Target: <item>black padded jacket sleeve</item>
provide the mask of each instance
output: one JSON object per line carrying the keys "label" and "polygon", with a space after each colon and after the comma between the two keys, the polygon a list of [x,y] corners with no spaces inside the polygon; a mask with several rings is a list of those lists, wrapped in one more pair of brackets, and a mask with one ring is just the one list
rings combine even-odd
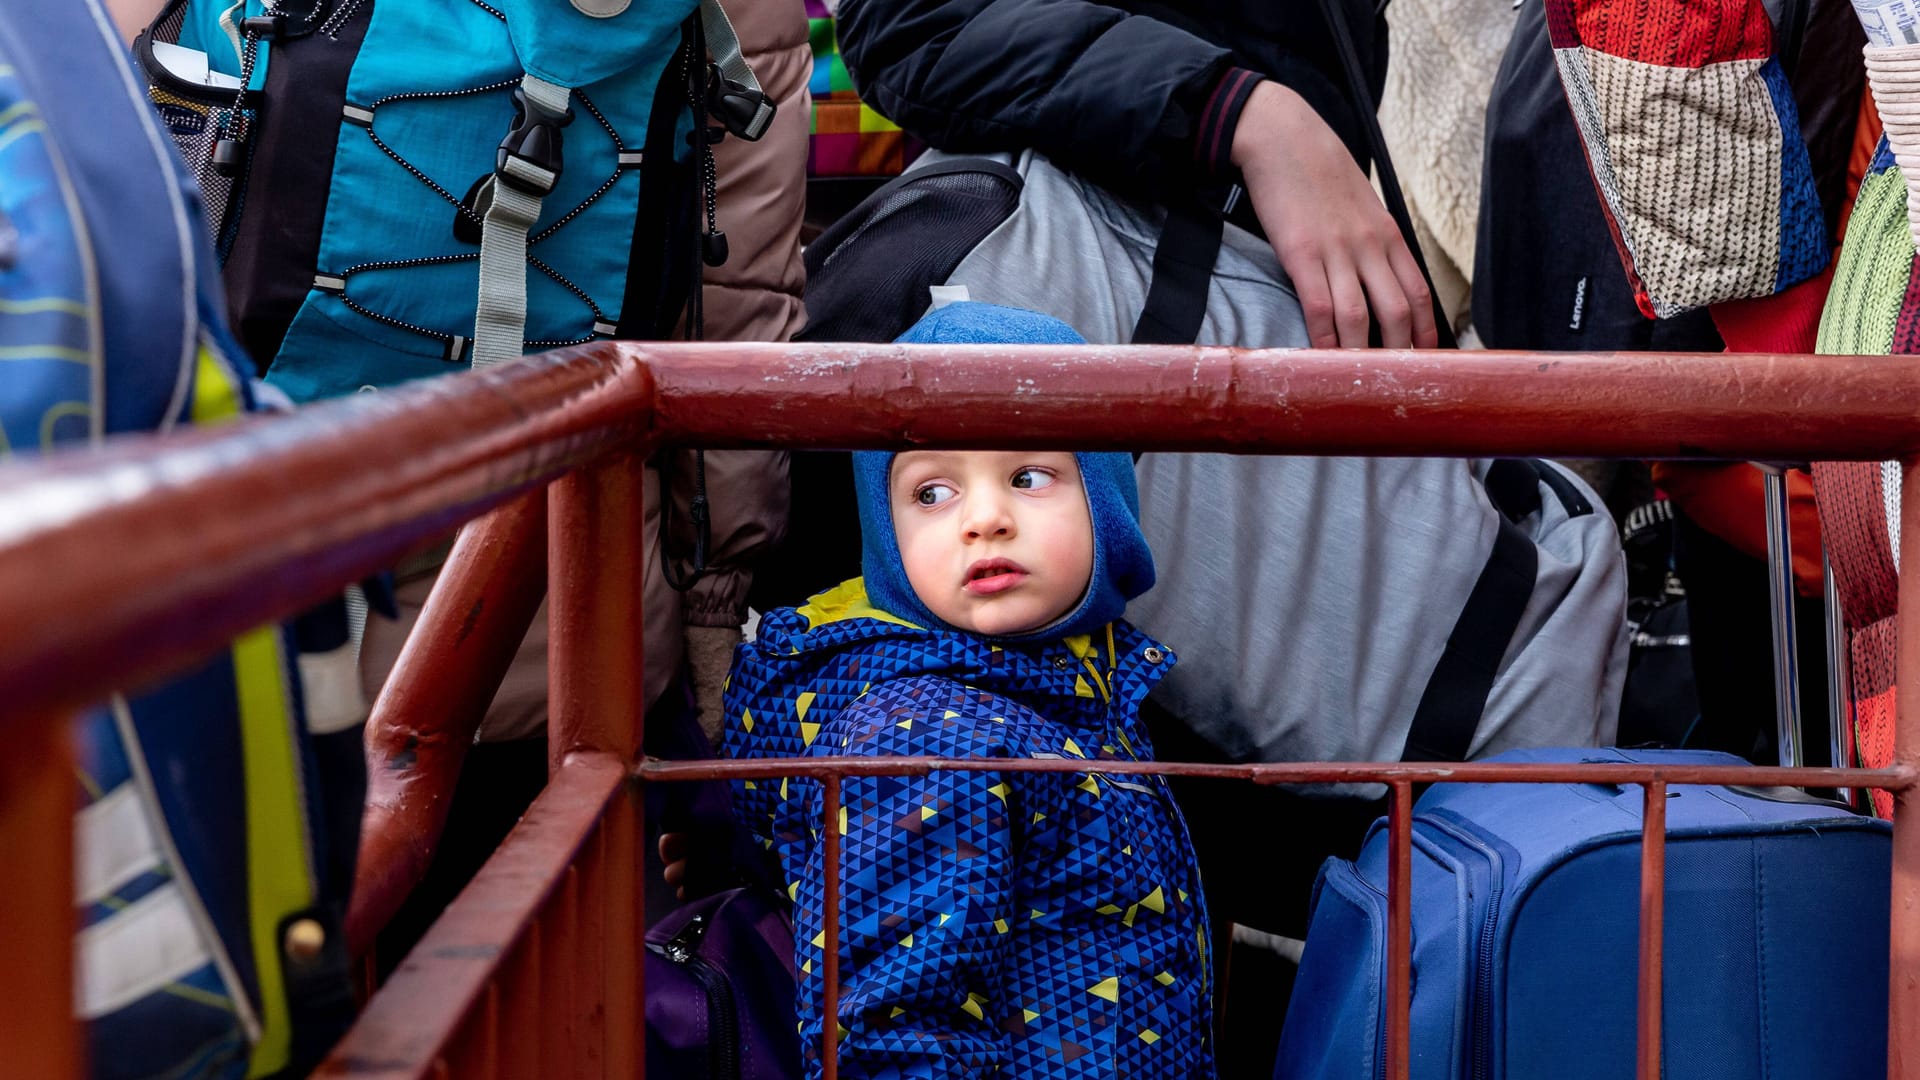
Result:
{"label": "black padded jacket sleeve", "polygon": [[955,152],[1038,150],[1057,160],[1114,181],[1158,182],[1171,171],[1192,171],[1192,140],[1207,100],[1231,60],[1229,52],[1167,22],[1085,0],[843,0],[836,15],[841,51],[862,97],[879,112],[935,147]]}

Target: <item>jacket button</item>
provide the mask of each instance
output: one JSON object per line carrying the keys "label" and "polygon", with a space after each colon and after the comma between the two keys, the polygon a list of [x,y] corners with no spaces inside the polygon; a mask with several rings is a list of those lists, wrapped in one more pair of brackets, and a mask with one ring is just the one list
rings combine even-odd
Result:
{"label": "jacket button", "polygon": [[1071,661],[1066,656],[1060,656],[1055,659],[1054,664],[1056,668],[1063,671],[1068,669],[1071,665]]}
{"label": "jacket button", "polygon": [[1162,650],[1156,647],[1149,646],[1143,650],[1143,659],[1150,664],[1158,664],[1166,657]]}

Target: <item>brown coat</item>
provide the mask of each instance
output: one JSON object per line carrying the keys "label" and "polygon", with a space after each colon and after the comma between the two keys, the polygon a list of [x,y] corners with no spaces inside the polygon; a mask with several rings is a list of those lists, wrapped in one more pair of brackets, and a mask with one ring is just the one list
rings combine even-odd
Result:
{"label": "brown coat", "polygon": [[[805,279],[798,235],[804,208],[810,106],[808,29],[801,0],[723,0],[747,58],[765,90],[777,102],[776,120],[756,144],[728,138],[715,148],[718,223],[730,242],[729,262],[706,271],[703,300],[705,336],[710,340],[787,341],[806,321],[800,298]],[[660,462],[647,469],[644,532],[651,565],[645,582],[645,687],[650,703],[666,691],[686,660],[689,629],[738,627],[745,620],[752,559],[784,533],[788,500],[785,453],[718,450],[704,455],[712,525],[707,575],[683,596],[669,588],[652,555],[658,552]],[[486,742],[534,736],[545,727],[547,613],[543,605],[489,712],[479,737]],[[370,620],[363,640],[361,668],[370,700],[384,681],[432,586],[437,571],[400,582],[400,621]],[[693,453],[675,452],[668,471],[676,499],[676,535],[669,547],[678,556],[692,551],[689,504],[694,480]],[[717,682],[719,676],[703,670],[699,682]]]}

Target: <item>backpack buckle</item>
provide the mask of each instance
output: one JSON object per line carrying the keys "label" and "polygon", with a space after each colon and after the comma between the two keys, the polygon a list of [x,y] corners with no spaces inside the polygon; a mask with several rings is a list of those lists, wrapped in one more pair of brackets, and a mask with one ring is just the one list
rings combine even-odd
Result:
{"label": "backpack buckle", "polygon": [[515,118],[513,126],[497,149],[495,175],[499,182],[527,195],[545,198],[556,186],[562,170],[562,129],[573,120],[571,107],[559,113],[551,112],[528,100],[522,88],[513,91]]}
{"label": "backpack buckle", "polygon": [[763,136],[774,118],[777,108],[776,103],[760,89],[748,86],[724,76],[716,64],[708,64],[707,112],[719,120],[728,132],[747,141],[756,141]]}

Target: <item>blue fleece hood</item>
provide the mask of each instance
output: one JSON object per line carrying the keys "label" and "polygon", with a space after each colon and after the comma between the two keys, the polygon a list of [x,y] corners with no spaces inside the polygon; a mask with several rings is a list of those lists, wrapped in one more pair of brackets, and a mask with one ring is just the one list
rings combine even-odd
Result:
{"label": "blue fleece hood", "polygon": [[[1124,453],[1075,453],[1088,499],[1094,542],[1093,568],[1089,588],[1077,607],[1060,621],[1006,640],[1019,641],[1062,638],[1091,632],[1122,616],[1128,601],[1146,592],[1156,580],[1152,556],[1139,524],[1139,504],[1132,457]],[[853,454],[854,476],[863,540],[863,573],[872,606],[924,627],[956,630],[933,615],[914,593],[908,581],[891,520],[888,483],[895,452],[873,451]],[[929,313],[897,340],[902,343],[965,344],[1086,344],[1085,340],[1066,323],[1043,314],[982,303],[962,302]]]}

